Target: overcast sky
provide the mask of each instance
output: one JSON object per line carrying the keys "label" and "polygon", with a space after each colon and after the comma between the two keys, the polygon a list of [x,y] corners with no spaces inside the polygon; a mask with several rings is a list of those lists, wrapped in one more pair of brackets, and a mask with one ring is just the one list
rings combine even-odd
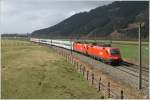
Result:
{"label": "overcast sky", "polygon": [[110,3],[113,1],[78,1],[65,1],[39,0],[0,0],[0,33],[25,33],[29,32],[30,33],[35,30],[43,28],[49,27],[56,24],[74,14],[80,12],[84,11],[88,11],[99,6],[105,5]]}

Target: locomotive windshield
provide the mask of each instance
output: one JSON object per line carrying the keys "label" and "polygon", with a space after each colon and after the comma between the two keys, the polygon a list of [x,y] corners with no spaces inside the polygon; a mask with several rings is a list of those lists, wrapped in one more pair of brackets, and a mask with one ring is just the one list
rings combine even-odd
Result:
{"label": "locomotive windshield", "polygon": [[110,53],[113,55],[119,55],[120,54],[119,50],[115,49],[111,49],[113,50],[110,50]]}

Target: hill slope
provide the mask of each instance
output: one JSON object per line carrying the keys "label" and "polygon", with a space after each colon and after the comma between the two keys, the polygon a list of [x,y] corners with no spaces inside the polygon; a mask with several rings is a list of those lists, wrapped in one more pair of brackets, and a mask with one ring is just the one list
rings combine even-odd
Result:
{"label": "hill slope", "polygon": [[118,2],[114,2],[111,4],[96,8],[88,12],[82,12],[74,15],[55,25],[54,26],[43,29],[37,30],[33,32],[32,31],[32,36],[35,37],[45,37],[54,38],[52,37],[59,38],[67,38],[90,37],[101,37],[120,38],[136,38],[138,35],[138,31],[137,33],[138,27],[138,22],[141,22],[143,25],[142,33],[144,38],[145,38],[148,36],[149,32],[149,2],[147,1],[116,1]]}

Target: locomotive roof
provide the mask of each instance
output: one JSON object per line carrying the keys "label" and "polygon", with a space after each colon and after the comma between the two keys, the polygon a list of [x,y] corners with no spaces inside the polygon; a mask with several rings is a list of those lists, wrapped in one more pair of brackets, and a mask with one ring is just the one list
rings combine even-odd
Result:
{"label": "locomotive roof", "polygon": [[97,46],[92,46],[95,48],[99,48],[103,49],[101,48],[110,49],[119,49],[115,47],[109,47]]}
{"label": "locomotive roof", "polygon": [[91,46],[95,48],[99,48],[112,49],[119,49],[116,47],[111,47],[111,45],[109,44],[99,44],[87,43],[77,42],[75,43],[86,44],[89,46]]}

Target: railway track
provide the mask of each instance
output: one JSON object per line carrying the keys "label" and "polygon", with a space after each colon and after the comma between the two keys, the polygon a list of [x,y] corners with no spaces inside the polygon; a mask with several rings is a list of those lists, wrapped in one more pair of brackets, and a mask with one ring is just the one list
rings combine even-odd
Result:
{"label": "railway track", "polygon": [[[64,51],[73,55],[73,56],[77,57],[82,61],[86,62],[92,65],[92,66],[97,68],[112,76],[116,81],[120,81],[126,84],[128,84],[133,87],[137,88],[138,86],[138,67],[137,65],[129,64],[127,62],[120,64],[122,65],[117,66],[113,66],[106,64],[103,63],[99,61],[85,55],[72,51],[72,54],[70,50],[67,50],[62,48],[54,47],[56,48]],[[144,67],[142,71],[143,71],[143,72],[142,76],[143,75],[142,79],[143,87],[144,88],[148,89],[149,81],[149,69]]]}
{"label": "railway track", "polygon": [[[123,65],[127,67],[133,68],[138,70],[138,68],[139,70],[138,65],[134,64],[124,61],[123,61],[121,65],[123,66]],[[142,71],[150,73],[149,72],[149,68],[148,67],[144,67],[143,65],[142,70]]]}
{"label": "railway track", "polygon": [[[138,78],[138,72],[134,70],[131,68],[126,68],[126,66],[123,66],[115,68],[121,71],[125,72],[133,76]],[[142,77],[142,80],[148,82],[149,81],[148,78],[148,73],[144,73],[146,72],[142,73],[142,75],[145,77]],[[121,67],[122,67],[122,68],[121,69]]]}
{"label": "railway track", "polygon": [[[126,62],[122,62],[119,67],[118,65],[116,68],[120,70],[125,71],[125,72],[134,76],[136,77],[140,76],[138,75],[139,73],[139,69],[137,65]],[[142,67],[142,75],[144,76],[143,79],[143,80],[148,82],[149,78],[149,69],[145,67]],[[121,67],[121,68],[120,69],[120,67]]]}

